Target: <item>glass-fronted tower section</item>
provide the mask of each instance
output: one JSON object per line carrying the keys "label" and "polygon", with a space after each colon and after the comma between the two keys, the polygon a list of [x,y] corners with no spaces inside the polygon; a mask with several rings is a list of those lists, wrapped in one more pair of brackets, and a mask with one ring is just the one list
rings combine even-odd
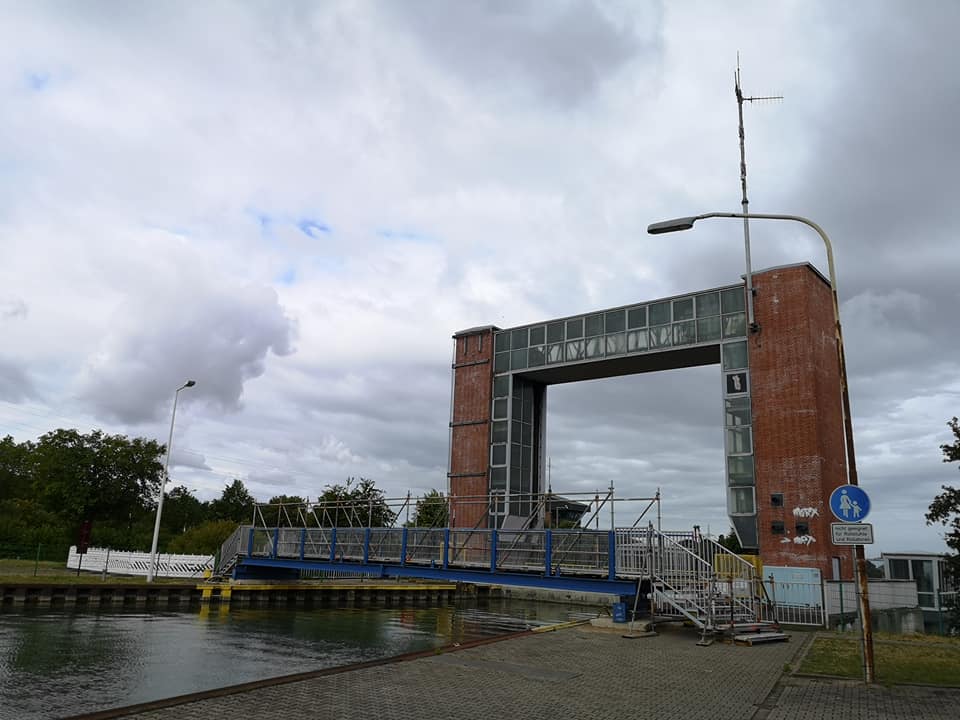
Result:
{"label": "glass-fronted tower section", "polygon": [[491,526],[501,526],[506,515],[527,516],[533,510],[530,499],[545,488],[544,467],[546,384],[718,362],[722,364],[724,436],[728,512],[744,546],[757,547],[756,501],[751,424],[750,389],[743,284],[715,290],[604,310],[494,332],[494,347],[489,486],[492,493],[503,496],[492,501]]}

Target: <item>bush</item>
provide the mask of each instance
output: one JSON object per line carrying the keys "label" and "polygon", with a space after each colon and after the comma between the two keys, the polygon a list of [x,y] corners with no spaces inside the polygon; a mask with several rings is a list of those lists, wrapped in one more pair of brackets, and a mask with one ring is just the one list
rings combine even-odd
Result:
{"label": "bush", "polygon": [[181,554],[215,555],[220,549],[222,544],[237,528],[238,524],[229,520],[215,520],[206,522],[181,534],[172,540],[167,547],[166,552]]}

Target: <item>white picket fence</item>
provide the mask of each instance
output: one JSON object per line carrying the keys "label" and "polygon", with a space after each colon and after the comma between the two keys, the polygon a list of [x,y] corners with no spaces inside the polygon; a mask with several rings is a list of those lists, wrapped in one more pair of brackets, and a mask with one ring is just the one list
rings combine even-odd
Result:
{"label": "white picket fence", "polygon": [[[89,548],[83,556],[82,566],[75,546],[71,546],[67,562],[67,569],[81,569],[87,571],[97,571],[123,575],[147,575],[150,562],[150,553],[113,551],[107,548]],[[206,570],[213,570],[215,556],[166,554],[158,554],[155,576],[160,577],[198,578],[203,576]]]}

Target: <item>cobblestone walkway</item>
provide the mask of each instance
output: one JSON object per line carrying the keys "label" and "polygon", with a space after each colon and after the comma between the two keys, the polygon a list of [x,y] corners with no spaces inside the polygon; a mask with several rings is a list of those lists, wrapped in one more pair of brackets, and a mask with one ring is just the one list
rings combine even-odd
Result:
{"label": "cobblestone walkway", "polygon": [[666,629],[657,637],[628,640],[618,633],[575,628],[556,632],[531,635],[446,654],[361,669],[197,701],[136,715],[141,720],[192,720],[202,718],[360,718],[430,720],[437,718],[483,718],[516,717],[525,720],[569,718],[650,718],[658,720],[700,719],[793,718],[800,720],[860,718],[957,718],[960,691],[917,688],[877,689],[856,684],[805,680],[782,675],[807,638],[795,632],[792,642],[749,647],[715,644],[707,648],[695,646],[696,636],[691,630]]}

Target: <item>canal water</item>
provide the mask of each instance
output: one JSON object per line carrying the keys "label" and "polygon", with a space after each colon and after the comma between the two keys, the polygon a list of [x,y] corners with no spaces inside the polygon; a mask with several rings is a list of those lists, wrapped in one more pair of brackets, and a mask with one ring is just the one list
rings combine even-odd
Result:
{"label": "canal water", "polygon": [[0,719],[21,720],[57,718],[283,675],[387,657],[492,636],[597,614],[595,609],[547,603],[494,600],[446,607],[329,609],[205,608],[183,612],[121,612],[37,611],[0,612]]}

